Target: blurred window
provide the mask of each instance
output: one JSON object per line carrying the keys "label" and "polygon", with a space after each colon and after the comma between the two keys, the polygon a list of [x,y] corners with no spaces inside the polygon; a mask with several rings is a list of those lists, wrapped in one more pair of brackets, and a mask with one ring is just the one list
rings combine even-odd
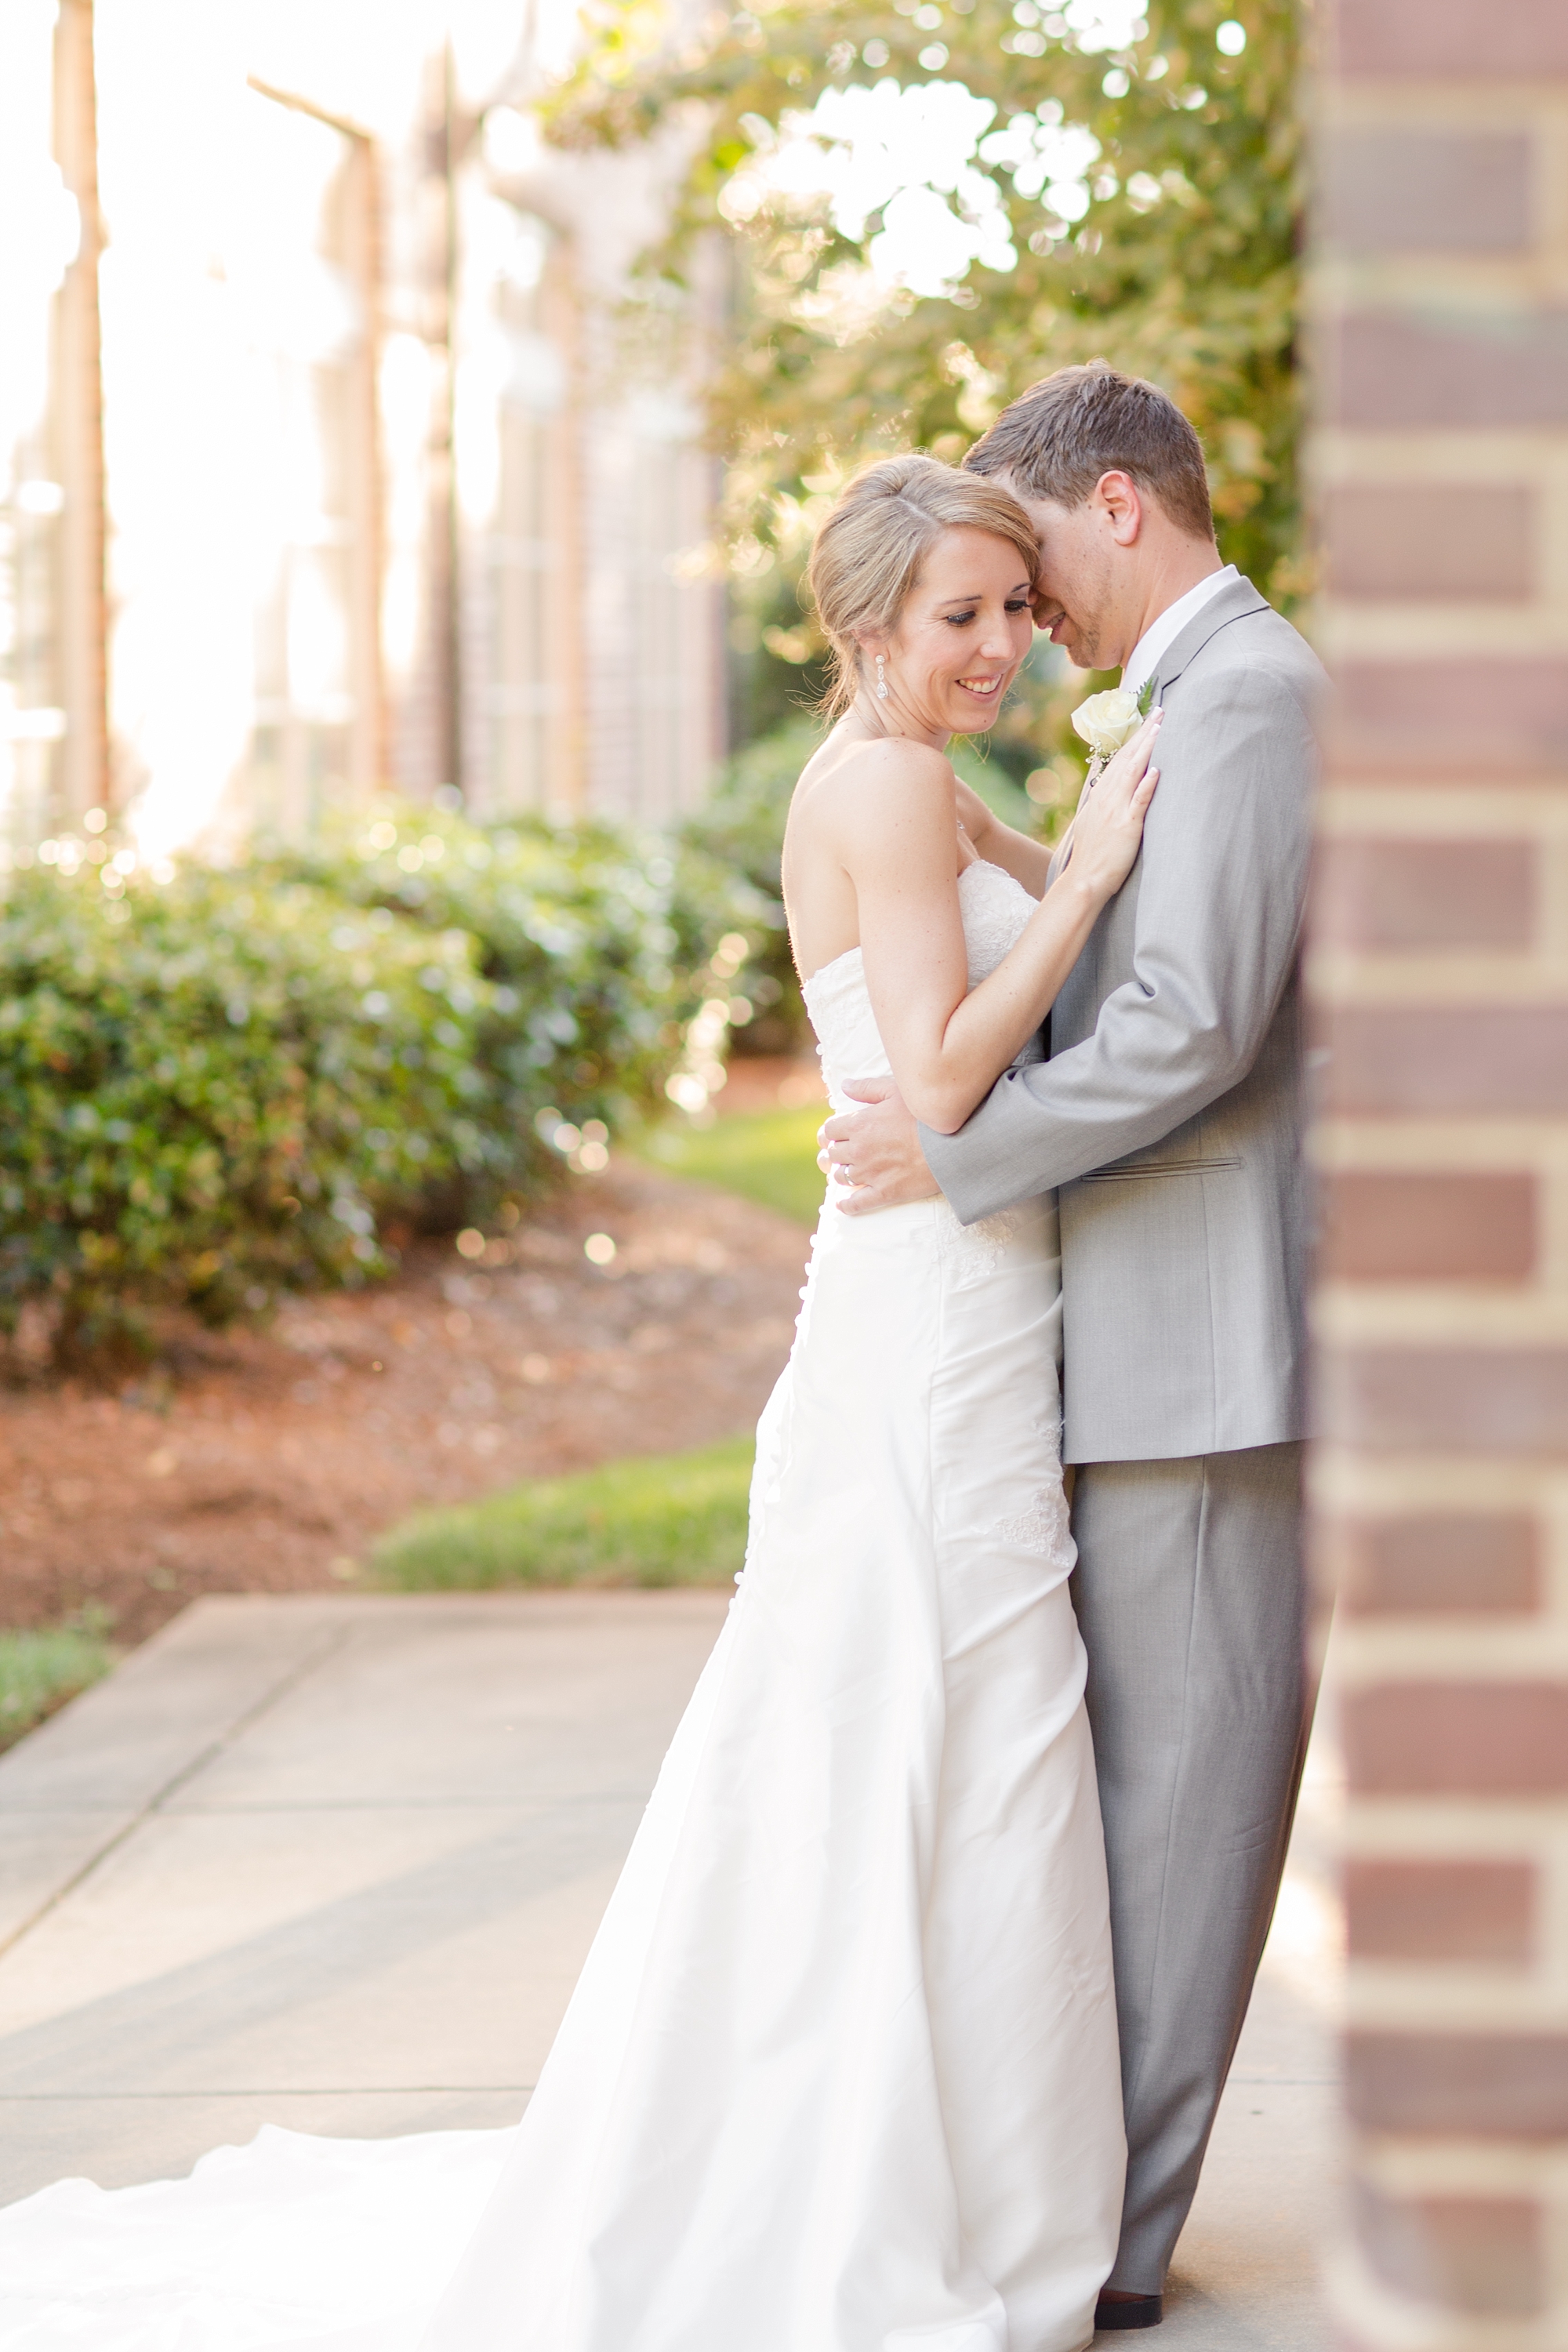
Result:
{"label": "blurred window", "polygon": [[248,761],[250,814],[257,823],[296,836],[311,829],[324,804],[356,783],[385,781],[379,738],[376,582],[374,161],[368,141],[279,99],[247,91],[237,177],[246,193],[225,257],[248,358],[255,704]]}
{"label": "blurred window", "polygon": [[52,152],[54,0],[6,0],[4,52],[0,64],[0,220],[26,226],[26,233],[0,236],[0,836],[30,844],[48,828],[66,723],[58,629],[61,531],[65,493],[51,399],[58,356],[56,299],[80,243],[80,217]]}

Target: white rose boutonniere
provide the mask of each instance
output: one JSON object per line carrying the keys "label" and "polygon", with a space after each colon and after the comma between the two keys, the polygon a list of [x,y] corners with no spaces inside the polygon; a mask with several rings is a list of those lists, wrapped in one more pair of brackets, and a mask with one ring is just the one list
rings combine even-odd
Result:
{"label": "white rose boutonniere", "polygon": [[1147,677],[1136,695],[1130,687],[1111,687],[1103,694],[1093,694],[1072,713],[1072,731],[1081,737],[1096,757],[1096,769],[1134,738],[1154,702],[1154,679]]}
{"label": "white rose boutonniere", "polygon": [[1090,775],[1098,774],[1100,767],[1134,735],[1152,706],[1154,680],[1152,676],[1139,691],[1122,686],[1090,697],[1070,714],[1073,728],[1093,754]]}
{"label": "white rose boutonniere", "polygon": [[1071,713],[1072,727],[1100,761],[1110,757],[1132,737],[1140,722],[1138,698],[1131,688],[1118,688],[1090,697]]}

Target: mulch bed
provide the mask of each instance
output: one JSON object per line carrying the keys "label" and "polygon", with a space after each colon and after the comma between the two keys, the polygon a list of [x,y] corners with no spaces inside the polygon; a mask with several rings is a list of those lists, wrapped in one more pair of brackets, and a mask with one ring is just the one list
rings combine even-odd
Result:
{"label": "mulch bed", "polygon": [[[521,1478],[579,1469],[618,1455],[687,1448],[752,1425],[790,1347],[806,1247],[804,1232],[769,1211],[616,1160],[604,1176],[584,1178],[471,1263],[449,1241],[416,1244],[397,1281],[363,1294],[295,1300],[266,1331],[174,1331],[161,1368],[108,1392],[77,1381],[0,1389],[0,1627],[47,1623],[93,1602],[111,1612],[116,1641],[138,1642],[199,1593],[353,1587],[375,1533],[418,1507],[468,1499]],[[601,1268],[584,1254],[593,1234],[611,1236],[616,1255]]]}

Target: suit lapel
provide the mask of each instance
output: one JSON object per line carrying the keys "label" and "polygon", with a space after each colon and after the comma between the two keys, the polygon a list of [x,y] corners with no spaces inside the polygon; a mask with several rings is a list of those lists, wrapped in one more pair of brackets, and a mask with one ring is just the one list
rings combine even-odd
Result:
{"label": "suit lapel", "polygon": [[[1229,622],[1271,608],[1248,580],[1241,576],[1211,599],[1172,643],[1155,667],[1155,703],[1205,644]],[[1047,888],[1058,877],[1062,847],[1058,845],[1048,869]]]}
{"label": "suit lapel", "polygon": [[1247,578],[1242,577],[1231,583],[1210,600],[1173,640],[1155,667],[1155,702],[1160,701],[1169,687],[1209,639],[1230,622],[1271,608]]}

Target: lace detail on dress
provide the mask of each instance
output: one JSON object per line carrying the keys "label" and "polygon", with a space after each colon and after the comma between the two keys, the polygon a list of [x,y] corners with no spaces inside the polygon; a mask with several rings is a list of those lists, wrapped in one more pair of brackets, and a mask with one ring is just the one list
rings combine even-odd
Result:
{"label": "lace detail on dress", "polygon": [[939,1246],[950,1272],[960,1280],[984,1277],[998,1272],[1007,1250],[1022,1231],[1026,1213],[1016,1208],[999,1212],[965,1227],[952,1215],[939,1227]]}
{"label": "lace detail on dress", "polygon": [[998,1523],[994,1531],[999,1541],[1041,1558],[1075,1558],[1070,1533],[1069,1512],[1059,1476],[1053,1484],[1037,1488],[1028,1512]]}
{"label": "lace detail on dress", "polygon": [[972,989],[996,969],[1017,940],[1038,904],[1010,874],[994,864],[979,860],[965,869],[960,877],[961,913],[965,940],[969,985]]}

